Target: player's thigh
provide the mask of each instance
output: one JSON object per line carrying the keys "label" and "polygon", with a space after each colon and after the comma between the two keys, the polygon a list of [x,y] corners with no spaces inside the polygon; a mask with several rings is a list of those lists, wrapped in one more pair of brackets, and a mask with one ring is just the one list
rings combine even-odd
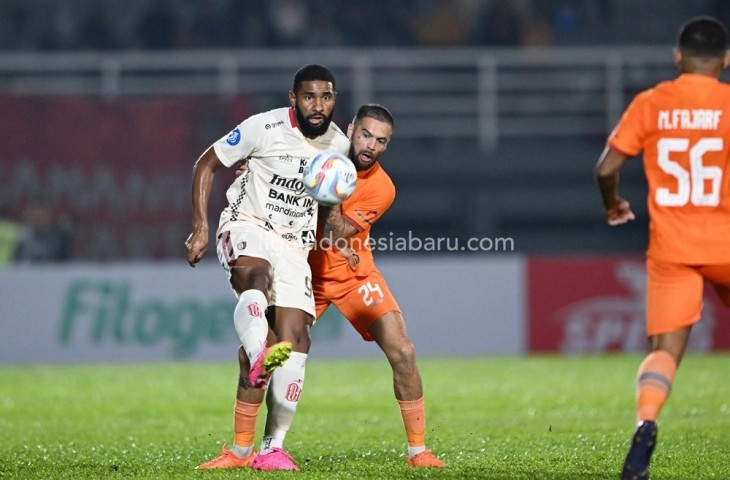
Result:
{"label": "player's thigh", "polygon": [[312,288],[314,300],[315,308],[315,321],[321,317],[324,313],[331,303],[329,293],[327,290],[326,283],[315,279],[312,283]]}
{"label": "player's thigh", "polygon": [[702,306],[703,285],[704,281],[702,276],[696,268],[689,266],[659,261],[649,258],[646,263],[647,275],[646,310],[647,334],[651,336],[683,329],[697,322],[700,318]]}
{"label": "player's thigh", "polygon": [[287,341],[292,343],[293,350],[299,352],[308,353],[311,342],[309,332],[314,320],[312,315],[298,308],[294,308],[277,306],[273,306],[269,309],[274,311],[272,326],[276,341]]}
{"label": "player's thigh", "polygon": [[730,264],[723,264],[719,265],[710,265],[701,267],[700,272],[710,283],[713,287],[723,303],[726,307],[730,307]]}
{"label": "player's thigh", "polygon": [[369,341],[374,340],[368,331],[373,323],[388,312],[400,312],[400,308],[390,290],[387,283],[379,272],[374,271],[366,277],[355,279],[347,283],[347,293],[332,301],[335,305],[364,339]]}
{"label": "player's thigh", "polygon": [[270,303],[278,307],[298,309],[313,317],[315,313],[312,285],[311,270],[307,260],[307,252],[300,249],[294,249],[285,244],[279,246],[281,250],[272,260],[272,264],[274,273],[272,298]]}

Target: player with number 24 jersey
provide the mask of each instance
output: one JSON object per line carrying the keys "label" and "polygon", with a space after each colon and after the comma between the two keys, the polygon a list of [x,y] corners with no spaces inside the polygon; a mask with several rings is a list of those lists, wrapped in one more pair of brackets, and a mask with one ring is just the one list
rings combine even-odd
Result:
{"label": "player with number 24 jersey", "polygon": [[408,466],[420,468],[443,468],[447,465],[426,448],[425,435],[427,430],[423,387],[415,358],[415,349],[408,335],[403,315],[385,280],[375,266],[369,236],[371,227],[391,205],[395,197],[395,186],[380,165],[379,159],[386,150],[393,132],[393,117],[386,107],[378,104],[365,104],[360,107],[347,130],[351,143],[349,156],[358,171],[356,187],[352,195],[341,204],[333,207],[324,207],[320,213],[317,245],[309,254],[316,314],[318,319],[330,304],[334,304],[366,341],[375,341],[384,353],[392,369],[394,392],[400,409],[408,445]]}
{"label": "player with number 24 jersey", "polygon": [[316,318],[320,316],[332,301],[365,339],[371,340],[367,330],[371,323],[389,311],[400,311],[397,302],[390,292],[384,279],[376,268],[370,243],[370,229],[392,204],[395,197],[395,186],[383,168],[377,162],[370,169],[358,171],[357,185],[352,195],[339,206],[346,221],[356,229],[357,233],[348,239],[347,246],[359,260],[356,271],[352,271],[346,258],[342,256],[337,248],[316,248],[310,252],[309,262],[312,269],[315,300]]}

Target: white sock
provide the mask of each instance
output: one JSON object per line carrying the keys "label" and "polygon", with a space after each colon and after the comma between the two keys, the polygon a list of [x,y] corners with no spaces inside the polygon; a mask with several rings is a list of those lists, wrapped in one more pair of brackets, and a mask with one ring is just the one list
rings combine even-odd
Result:
{"label": "white sock", "polygon": [[408,449],[409,453],[409,457],[412,457],[426,450],[426,447],[424,446],[410,447],[410,445]]}
{"label": "white sock", "polygon": [[265,316],[265,312],[268,305],[265,295],[259,290],[250,289],[241,293],[234,311],[234,324],[241,343],[249,359],[254,360],[264,347],[268,332],[268,323]]}
{"label": "white sock", "polygon": [[245,458],[249,456],[253,450],[253,445],[248,446],[244,447],[239,445],[234,444],[231,449],[231,450],[234,454],[235,455],[240,458]]}
{"label": "white sock", "polygon": [[259,454],[265,454],[271,452],[274,448],[283,449],[283,444],[284,438],[277,438],[269,436],[265,436],[262,441],[260,448]]}
{"label": "white sock", "polygon": [[260,453],[264,454],[275,448],[282,448],[284,439],[292,424],[303,386],[307,354],[293,351],[290,358],[280,367],[275,370],[270,380],[266,394],[267,418]]}

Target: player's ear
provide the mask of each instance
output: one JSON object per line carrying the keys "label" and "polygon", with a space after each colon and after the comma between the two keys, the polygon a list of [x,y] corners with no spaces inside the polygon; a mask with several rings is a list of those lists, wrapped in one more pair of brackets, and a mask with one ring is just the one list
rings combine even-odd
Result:
{"label": "player's ear", "polygon": [[674,48],[673,52],[674,56],[675,65],[681,70],[682,57],[682,53],[681,52],[678,48]]}
{"label": "player's ear", "polygon": [[289,91],[288,95],[290,103],[290,106],[293,107],[296,105],[296,95],[293,91]]}
{"label": "player's ear", "polygon": [[347,135],[348,139],[352,140],[352,135],[354,131],[354,124],[350,123],[347,128]]}
{"label": "player's ear", "polygon": [[730,66],[730,51],[726,51],[723,60],[723,69],[728,68],[726,67]]}

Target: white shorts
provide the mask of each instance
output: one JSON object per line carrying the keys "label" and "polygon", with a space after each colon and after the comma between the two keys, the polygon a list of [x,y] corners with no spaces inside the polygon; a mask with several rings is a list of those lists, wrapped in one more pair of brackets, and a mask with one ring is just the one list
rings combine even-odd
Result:
{"label": "white shorts", "polygon": [[308,251],[302,248],[298,248],[274,233],[252,224],[240,222],[232,222],[225,225],[219,230],[216,243],[218,259],[230,278],[231,267],[235,264],[236,259],[241,256],[247,256],[265,259],[271,264],[274,275],[272,289],[272,294],[269,304],[281,307],[298,308],[314,316],[314,300],[312,291],[311,270],[307,261]]}

